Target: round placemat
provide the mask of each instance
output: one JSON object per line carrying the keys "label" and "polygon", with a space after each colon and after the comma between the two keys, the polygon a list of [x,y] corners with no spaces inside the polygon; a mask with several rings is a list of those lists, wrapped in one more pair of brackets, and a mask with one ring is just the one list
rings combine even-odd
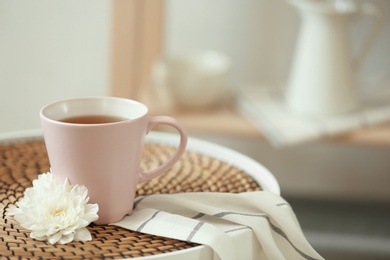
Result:
{"label": "round placemat", "polygon": [[[16,142],[0,145],[0,207],[2,214],[2,220],[0,232],[0,255],[1,259],[21,258],[26,259],[47,259],[60,258],[64,259],[117,258],[127,258],[147,256],[176,251],[197,246],[196,244],[163,237],[145,234],[121,228],[116,226],[91,224],[88,228],[93,238],[90,242],[72,242],[65,245],[56,244],[52,245],[46,241],[39,241],[31,239],[28,231],[22,228],[12,217],[7,215],[10,206],[22,197],[25,189],[32,186],[32,182],[40,173],[49,172],[49,163],[44,142],[40,139]],[[196,152],[186,151],[178,163],[163,175],[137,186],[137,196],[149,194],[164,193],[193,192],[240,192],[261,190],[260,186],[252,177],[241,170],[227,163]],[[146,143],[143,156],[142,167],[144,171],[155,168],[172,155],[176,148],[154,143]]]}

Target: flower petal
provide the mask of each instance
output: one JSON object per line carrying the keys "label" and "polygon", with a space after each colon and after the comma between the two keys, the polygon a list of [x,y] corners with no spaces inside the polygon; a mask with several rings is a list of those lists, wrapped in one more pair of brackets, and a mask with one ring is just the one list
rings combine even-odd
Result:
{"label": "flower petal", "polygon": [[61,239],[62,235],[60,232],[57,233],[48,237],[48,241],[52,244],[55,244],[57,242]]}
{"label": "flower petal", "polygon": [[86,220],[90,222],[92,222],[96,221],[99,217],[97,213],[98,213],[99,208],[97,204],[87,204],[85,207],[85,215],[82,217]]}
{"label": "flower petal", "polygon": [[64,234],[58,242],[61,244],[66,244],[70,242],[74,239],[74,234],[72,233],[66,235],[65,236]]}
{"label": "flower petal", "polygon": [[88,241],[92,240],[92,237],[88,229],[86,228],[82,228],[77,230],[74,236],[74,240],[77,241]]}
{"label": "flower petal", "polygon": [[47,237],[45,236],[40,236],[35,233],[36,232],[31,232],[30,234],[30,238],[31,238],[42,241],[47,239]]}

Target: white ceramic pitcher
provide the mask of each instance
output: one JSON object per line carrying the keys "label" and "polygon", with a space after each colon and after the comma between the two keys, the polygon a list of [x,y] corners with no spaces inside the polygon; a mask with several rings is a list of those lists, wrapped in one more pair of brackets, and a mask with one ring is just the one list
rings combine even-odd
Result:
{"label": "white ceramic pitcher", "polygon": [[[297,8],[302,18],[301,30],[298,39],[296,51],[291,70],[286,95],[287,108],[290,112],[306,116],[328,117],[353,110],[359,104],[358,91],[356,85],[356,77],[358,70],[378,33],[380,28],[379,10],[372,4],[367,2],[359,5],[354,1],[348,0],[289,0],[287,1]],[[371,16],[375,18],[370,32],[362,44],[360,53],[354,59],[352,55],[352,47],[349,41],[349,27],[356,19],[363,16]]]}

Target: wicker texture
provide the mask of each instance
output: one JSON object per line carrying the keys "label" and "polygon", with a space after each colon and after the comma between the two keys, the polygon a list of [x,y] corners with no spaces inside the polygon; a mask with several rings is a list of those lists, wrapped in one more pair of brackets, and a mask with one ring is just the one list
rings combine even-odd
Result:
{"label": "wicker texture", "polygon": [[[41,139],[21,142],[17,142],[0,145],[0,207],[2,214],[2,220],[0,232],[0,259],[14,259],[18,258],[29,259],[48,259],[59,258],[66,259],[129,258],[160,254],[198,246],[196,244],[130,231],[119,227],[106,225],[95,225],[91,224],[88,228],[92,234],[93,240],[89,242],[74,242],[64,245],[52,245],[45,241],[37,241],[29,238],[29,232],[21,227],[13,218],[7,215],[10,206],[23,196],[24,190],[32,185],[32,181],[40,173],[49,171],[49,164],[44,143]],[[180,161],[164,175],[145,183],[139,184],[137,188],[137,195],[164,193],[210,191],[217,192],[237,192],[252,191],[261,189],[257,183],[248,175],[232,165],[198,153],[186,151]],[[152,169],[166,160],[176,150],[168,146],[148,143],[145,147],[142,165],[143,170]]]}

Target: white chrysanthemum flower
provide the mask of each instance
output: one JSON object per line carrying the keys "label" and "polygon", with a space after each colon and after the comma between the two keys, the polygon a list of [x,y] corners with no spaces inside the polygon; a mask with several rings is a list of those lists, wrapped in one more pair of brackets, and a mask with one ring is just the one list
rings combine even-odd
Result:
{"label": "white chrysanthemum flower", "polygon": [[17,203],[15,208],[10,213],[21,226],[31,231],[30,237],[39,240],[47,240],[52,244],[56,243],[65,244],[74,240],[79,241],[90,241],[92,238],[90,233],[86,227],[92,222],[98,219],[98,204],[88,204],[87,187],[80,185],[71,185],[67,179],[62,185],[56,181],[53,175],[50,172],[46,174],[41,174],[33,182],[33,187],[26,189],[23,198]]}

